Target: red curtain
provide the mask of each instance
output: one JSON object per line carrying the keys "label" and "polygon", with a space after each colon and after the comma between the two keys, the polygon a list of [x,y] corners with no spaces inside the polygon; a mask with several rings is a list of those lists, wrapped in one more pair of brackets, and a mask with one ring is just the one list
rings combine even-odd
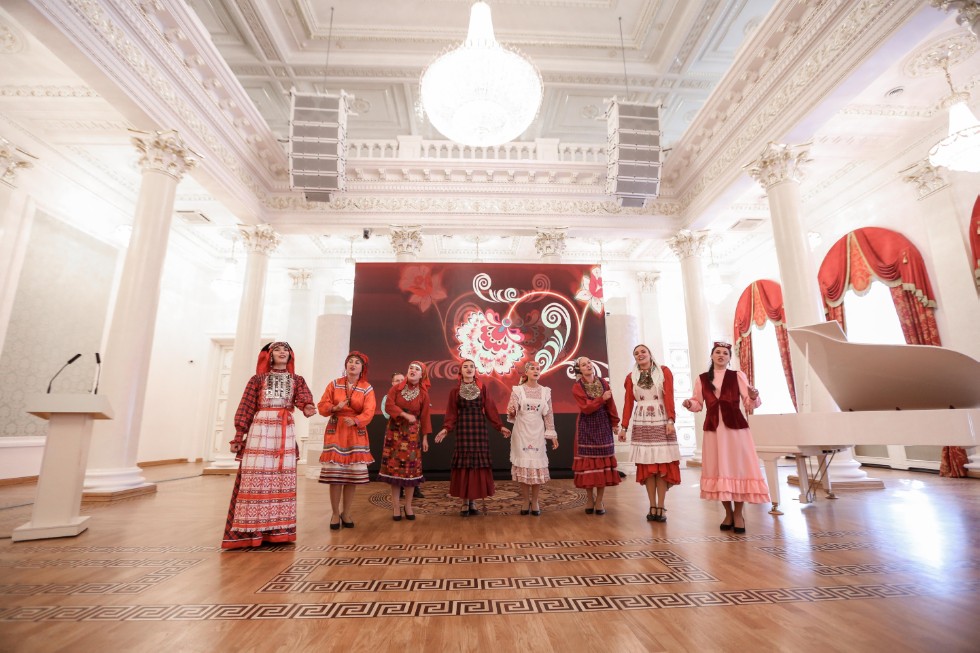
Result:
{"label": "red curtain", "polygon": [[973,208],[972,218],[970,224],[970,243],[974,268],[974,275],[976,284],[980,287],[980,196],[979,194]]}
{"label": "red curtain", "polygon": [[750,383],[754,385],[754,372],[752,340],[752,330],[753,324],[761,328],[767,320],[774,324],[781,359],[790,395],[795,407],[796,398],[789,347],[788,333],[785,325],[786,317],[780,285],[776,281],[766,280],[758,280],[747,286],[737,302],[733,328],[735,337],[735,346],[741,369],[746,375]]}
{"label": "red curtain", "polygon": [[[836,319],[844,326],[843,298],[847,290],[852,288],[860,294],[866,292],[872,282],[877,279],[889,286],[906,342],[911,345],[941,345],[934,313],[936,303],[923,259],[917,248],[900,233],[878,227],[869,227],[856,230],[844,236],[831,248],[820,267],[818,278],[828,319]],[[967,458],[964,449],[956,447],[944,447],[939,474],[946,476],[964,476]]]}

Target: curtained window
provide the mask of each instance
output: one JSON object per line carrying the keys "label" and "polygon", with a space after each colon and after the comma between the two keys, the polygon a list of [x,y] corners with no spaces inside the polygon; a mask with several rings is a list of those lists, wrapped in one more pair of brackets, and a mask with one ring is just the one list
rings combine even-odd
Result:
{"label": "curtained window", "polygon": [[785,323],[786,319],[780,284],[774,281],[768,280],[758,280],[747,286],[737,302],[733,326],[735,345],[734,355],[739,361],[740,369],[744,372],[752,385],[756,384],[753,330],[762,328],[769,322],[773,324],[774,335],[788,393],[794,409],[796,405],[795,390],[792,373],[788,335]]}
{"label": "curtained window", "polygon": [[[852,288],[858,295],[867,293],[873,281],[879,281],[889,288],[906,344],[942,346],[934,314],[936,303],[923,258],[917,248],[900,233],[883,228],[869,227],[849,232],[832,246],[823,260],[818,273],[818,281],[824,301],[827,319],[837,319],[847,333],[844,299],[846,292]],[[940,468],[940,475],[957,477],[965,475],[966,451],[958,447],[943,447]]]}

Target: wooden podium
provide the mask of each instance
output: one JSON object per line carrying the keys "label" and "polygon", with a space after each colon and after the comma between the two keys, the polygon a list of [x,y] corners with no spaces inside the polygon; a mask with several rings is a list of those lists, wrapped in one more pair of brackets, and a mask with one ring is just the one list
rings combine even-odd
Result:
{"label": "wooden podium", "polygon": [[75,536],[87,529],[85,523],[90,518],[79,515],[83,485],[92,431],[92,419],[113,419],[112,411],[107,397],[88,394],[47,394],[28,399],[26,406],[27,412],[49,421],[49,431],[45,446],[31,521],[14,529],[11,540],[18,541]]}

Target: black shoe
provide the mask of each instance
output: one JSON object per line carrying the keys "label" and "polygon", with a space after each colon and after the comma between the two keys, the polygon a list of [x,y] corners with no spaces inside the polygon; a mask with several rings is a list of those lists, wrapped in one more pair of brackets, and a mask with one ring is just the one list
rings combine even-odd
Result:
{"label": "black shoe", "polygon": [[606,514],[606,511],[603,504],[603,508],[598,508],[598,506],[595,510],[595,514],[598,515],[602,515]]}
{"label": "black shoe", "polygon": [[416,514],[415,516],[414,512],[411,514],[407,513],[407,510],[403,508],[403,510],[405,517],[408,521],[414,521],[416,518]]}
{"label": "black shoe", "polygon": [[530,514],[533,516],[540,516],[542,511],[541,512],[540,506],[536,509],[534,509],[530,510]]}
{"label": "black shoe", "polygon": [[657,509],[658,514],[657,517],[657,521],[662,522],[666,522],[667,518],[664,513],[665,513],[666,509],[662,507],[661,507]]}
{"label": "black shoe", "polygon": [[419,498],[425,498],[425,496],[422,491],[421,487],[416,487],[414,493],[414,497]]}
{"label": "black shoe", "polygon": [[530,509],[530,503],[528,503],[528,505],[527,509],[523,509],[523,507],[520,511],[520,515],[526,515],[530,514],[531,510]]}
{"label": "black shoe", "polygon": [[[734,525],[734,519],[733,521],[732,528],[735,534],[744,534],[746,531],[745,527],[738,527]],[[743,519],[743,523],[744,525],[744,521]]]}
{"label": "black shoe", "polygon": [[333,524],[335,523],[330,523],[328,527],[332,530],[338,530],[342,527],[340,523]]}
{"label": "black shoe", "polygon": [[733,526],[733,522],[731,523],[724,523],[724,522],[718,527],[723,531],[727,531],[732,530]]}
{"label": "black shoe", "polygon": [[354,522],[352,521],[345,521],[343,513],[341,513],[341,523],[344,528],[354,528],[355,526]]}
{"label": "black shoe", "polygon": [[468,505],[468,514],[471,515],[479,515],[481,511],[477,509],[475,503],[471,502]]}
{"label": "black shoe", "polygon": [[651,522],[657,521],[657,517],[655,513],[656,509],[655,507],[650,507],[648,514],[646,516],[646,521]]}

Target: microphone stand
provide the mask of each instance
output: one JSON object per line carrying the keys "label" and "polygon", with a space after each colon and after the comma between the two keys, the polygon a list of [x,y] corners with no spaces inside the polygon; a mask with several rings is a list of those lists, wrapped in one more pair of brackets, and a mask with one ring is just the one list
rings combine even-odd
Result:
{"label": "microphone stand", "polygon": [[73,363],[81,357],[81,353],[75,355],[66,362],[51,379],[48,385],[47,390],[47,394],[50,394],[52,389],[52,385],[54,381],[61,372],[69,365]]}

